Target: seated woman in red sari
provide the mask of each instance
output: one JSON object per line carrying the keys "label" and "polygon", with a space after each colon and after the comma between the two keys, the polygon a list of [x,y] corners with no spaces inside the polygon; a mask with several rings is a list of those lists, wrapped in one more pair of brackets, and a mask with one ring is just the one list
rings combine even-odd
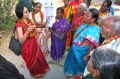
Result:
{"label": "seated woman in red sari", "polygon": [[70,25],[67,19],[64,17],[63,16],[64,11],[62,7],[58,7],[60,8],[57,8],[56,15],[56,17],[51,20],[50,25],[51,29],[50,27],[49,29],[51,33],[51,48],[50,53],[51,51],[51,56],[53,59],[54,60],[59,61],[62,57],[64,54],[65,50],[65,46],[66,34],[70,27]]}
{"label": "seated woman in red sari", "polygon": [[84,23],[84,18],[86,10],[87,12],[87,7],[85,3],[81,3],[78,8],[78,13],[74,14],[74,15],[72,23],[72,27],[73,25],[72,30],[75,32],[77,30],[80,25]]}
{"label": "seated woman in red sari", "polygon": [[49,67],[46,61],[40,48],[37,42],[36,35],[37,35],[36,31],[36,27],[35,26],[32,22],[32,21],[28,19],[29,15],[28,9],[23,5],[18,5],[20,6],[17,6],[15,11],[16,15],[18,18],[16,22],[17,37],[19,41],[22,45],[22,57],[24,60],[28,69],[30,72],[31,76],[36,77],[41,77],[45,75],[46,71],[50,70],[49,69]]}
{"label": "seated woman in red sari", "polygon": [[[72,23],[73,15],[75,12],[75,7],[74,6],[70,6],[69,4],[69,0],[63,0],[64,2],[64,6],[61,7],[64,9],[64,17],[66,17],[70,23],[71,24]],[[72,33],[70,28],[66,35],[66,50],[68,50],[71,44],[72,37]]]}

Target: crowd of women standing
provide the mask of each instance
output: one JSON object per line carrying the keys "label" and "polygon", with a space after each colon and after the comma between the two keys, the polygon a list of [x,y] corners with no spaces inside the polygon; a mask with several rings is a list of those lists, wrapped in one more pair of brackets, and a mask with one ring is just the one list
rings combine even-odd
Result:
{"label": "crowd of women standing", "polygon": [[[46,60],[44,56],[48,55],[49,53],[48,47],[47,42],[48,44],[48,38],[51,37],[50,55],[52,59],[58,62],[60,61],[60,59],[64,57],[65,49],[69,52],[68,53],[64,63],[64,71],[67,76],[69,76],[76,75],[75,79],[81,79],[83,75],[85,68],[87,65],[89,58],[90,53],[91,51],[99,46],[100,32],[100,27],[101,21],[107,17],[112,16],[112,12],[111,14],[110,9],[112,3],[110,0],[106,0],[103,2],[99,11],[97,9],[93,8],[89,8],[90,4],[91,4],[91,0],[82,0],[84,1],[78,0],[72,0],[70,3],[69,0],[63,0],[64,4],[64,6],[58,7],[56,10],[56,15],[55,17],[49,18],[49,20],[46,19],[45,13],[41,11],[42,4],[38,2],[34,3],[33,9],[32,10],[28,10],[27,6],[23,5],[17,5],[16,9],[15,11],[18,18],[16,21],[16,25],[17,35],[19,41],[22,45],[22,57],[24,60],[28,69],[30,72],[31,76],[36,77],[41,77],[45,75],[46,71],[50,70],[50,69]],[[91,56],[94,57],[94,54]]]}

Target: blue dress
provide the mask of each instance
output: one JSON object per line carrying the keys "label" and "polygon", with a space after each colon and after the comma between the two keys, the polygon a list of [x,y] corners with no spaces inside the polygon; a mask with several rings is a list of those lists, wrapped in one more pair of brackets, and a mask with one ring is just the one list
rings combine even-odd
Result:
{"label": "blue dress", "polygon": [[[100,34],[100,30],[99,26],[89,25],[88,27],[81,32],[78,36],[78,37],[75,38],[72,43],[71,47],[69,51],[66,59],[64,65],[64,70],[65,74],[69,75],[78,74],[83,74],[86,66],[87,64],[87,62],[83,62],[83,57],[87,55],[85,54],[87,54],[90,47],[89,45],[82,45],[83,42],[85,42],[83,41],[87,39],[88,40],[92,43],[93,43],[95,47],[98,47]],[[86,27],[87,25],[88,24],[84,24],[80,26],[79,25],[78,31],[77,29],[76,34],[78,34],[82,28]]]}
{"label": "blue dress", "polygon": [[110,11],[114,17],[114,8],[112,7],[110,7]]}

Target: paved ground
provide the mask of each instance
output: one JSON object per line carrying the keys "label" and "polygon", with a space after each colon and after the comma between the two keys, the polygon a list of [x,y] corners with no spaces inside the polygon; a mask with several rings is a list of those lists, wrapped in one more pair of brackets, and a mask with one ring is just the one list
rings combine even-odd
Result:
{"label": "paved ground", "polygon": [[[48,56],[46,56],[46,58],[50,67],[50,71],[47,72],[46,74],[45,77],[42,78],[39,78],[39,79],[66,79],[67,77],[65,75],[63,69],[64,60],[65,60],[65,58],[61,59],[61,61],[59,63],[58,62],[52,61],[52,59],[50,58],[50,54]],[[35,78],[33,78],[30,76],[29,71],[27,69],[22,67],[19,69],[21,73],[23,73],[27,79],[35,79]],[[66,52],[67,55],[67,52]],[[37,78],[36,79],[37,79]]]}
{"label": "paved ground", "polygon": [[[5,57],[5,58],[11,62],[16,65],[16,66],[20,71],[26,78],[27,79],[37,79],[37,78],[33,78],[31,77],[29,71],[25,68],[27,67],[21,67],[21,64],[24,62],[22,58],[20,57],[22,56],[17,56],[12,53],[8,48],[8,44],[10,37],[10,36],[12,32],[10,31],[4,32],[3,30],[2,35],[3,35],[2,40],[0,43],[1,44],[2,44],[0,47],[0,54]],[[61,60],[59,63],[52,61],[52,58],[51,60],[50,55],[48,55],[47,57],[46,55],[46,60],[47,60],[50,67],[50,71],[46,73],[45,77],[41,78],[38,78],[39,79],[68,79],[65,75],[63,70],[63,66],[65,58],[62,59]],[[91,7],[96,7],[98,10],[103,0],[93,0],[92,3]],[[56,1],[55,4],[56,2],[56,7],[61,6],[63,5],[62,0],[54,0]],[[114,5],[112,6],[115,8],[120,9],[119,6],[120,8],[120,6]],[[115,12],[115,15],[120,15],[120,11],[116,11],[118,12]],[[65,53],[65,57],[66,57],[67,53],[67,50]],[[50,46],[50,38],[49,40],[49,48]]]}

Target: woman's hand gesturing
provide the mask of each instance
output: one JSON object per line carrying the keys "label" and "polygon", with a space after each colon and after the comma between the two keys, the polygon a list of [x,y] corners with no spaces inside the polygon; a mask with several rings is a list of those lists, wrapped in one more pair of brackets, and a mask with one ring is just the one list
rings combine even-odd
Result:
{"label": "woman's hand gesturing", "polygon": [[34,30],[34,25],[30,26],[29,25],[26,32],[28,33],[28,34]]}

